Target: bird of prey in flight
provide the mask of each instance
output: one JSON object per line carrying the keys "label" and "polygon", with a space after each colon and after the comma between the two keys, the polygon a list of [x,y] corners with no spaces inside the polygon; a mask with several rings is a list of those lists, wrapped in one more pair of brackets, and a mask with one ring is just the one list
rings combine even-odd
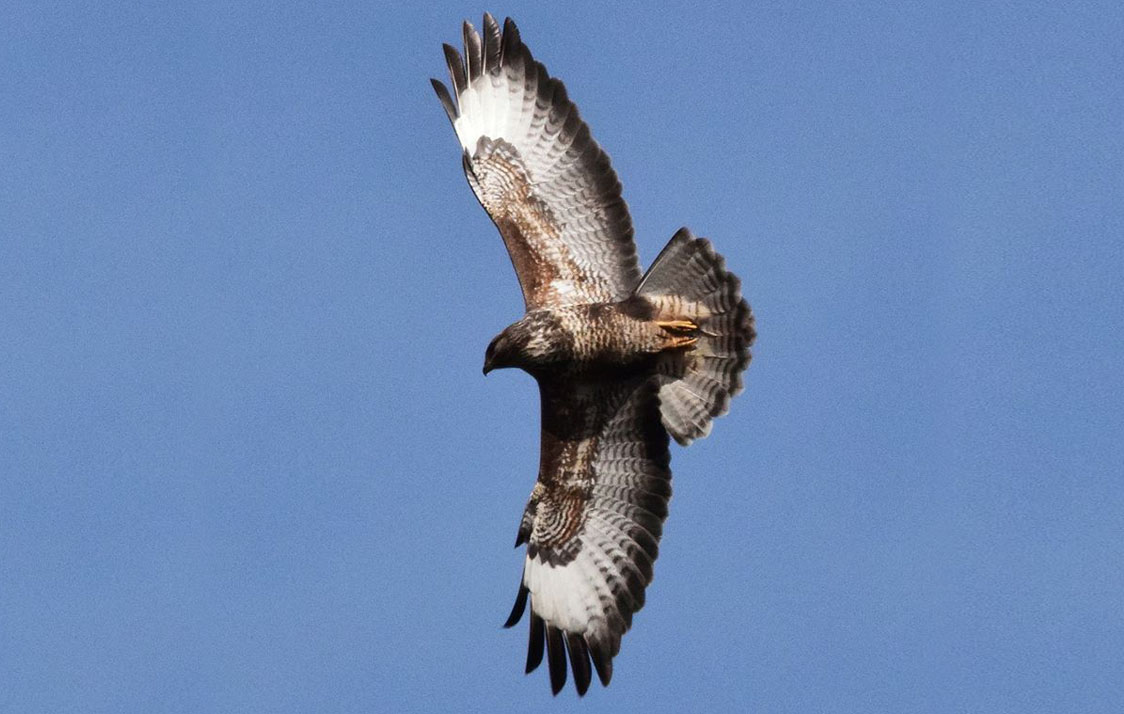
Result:
{"label": "bird of prey in flight", "polygon": [[516,601],[506,626],[513,626],[531,608],[526,672],[536,669],[546,653],[553,693],[558,694],[571,670],[579,696],[587,691],[594,669],[604,686],[610,682],[613,660],[650,583],[671,490],[669,435],[683,446],[709,433],[713,418],[727,411],[731,397],[739,391],[755,335],[753,315],[740,291],[740,283],[708,242],[684,228],[676,232],[645,274],[640,272],[630,217],[617,176],[563,86],[530,53],[511,18],[501,27],[487,14],[480,33],[467,22],[463,26],[464,58],[453,46],[444,46],[453,92],[438,80],[431,81],[459,139],[467,181],[503,237],[522,290],[526,314],[490,341],[483,370],[517,366],[536,378],[541,398],[540,471],[519,525],[516,544],[527,548]]}

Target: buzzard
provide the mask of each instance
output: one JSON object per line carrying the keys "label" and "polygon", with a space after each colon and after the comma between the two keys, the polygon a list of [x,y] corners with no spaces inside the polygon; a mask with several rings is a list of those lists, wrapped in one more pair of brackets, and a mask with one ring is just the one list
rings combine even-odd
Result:
{"label": "buzzard", "polygon": [[501,27],[485,14],[482,35],[470,23],[463,23],[464,59],[451,45],[443,45],[453,91],[437,80],[431,81],[460,142],[467,182],[501,233],[518,277],[527,311],[487,346],[483,371],[518,366],[536,378],[541,396],[541,451],[538,477],[519,524],[516,546],[527,544],[517,599],[505,627],[516,625],[530,605],[530,629],[526,671],[537,669],[546,653],[554,695],[564,686],[570,668],[579,696],[587,691],[593,672],[608,686],[621,640],[644,601],[671,495],[669,435],[683,446],[709,433],[712,419],[727,410],[731,396],[739,392],[755,334],[752,312],[740,293],[740,284],[708,242],[680,228],[643,276],[639,270],[631,220],[608,156],[594,140],[561,82],[531,56],[511,18]]}

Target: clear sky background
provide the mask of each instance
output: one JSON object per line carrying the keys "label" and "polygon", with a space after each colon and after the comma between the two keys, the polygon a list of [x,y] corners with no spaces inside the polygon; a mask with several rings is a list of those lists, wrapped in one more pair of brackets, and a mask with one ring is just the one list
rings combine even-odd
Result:
{"label": "clear sky background", "polygon": [[459,42],[459,21],[488,11],[517,18],[530,49],[565,83],[622,177],[645,266],[681,224],[714,239],[756,310],[760,335],[744,391],[708,439],[672,452],[676,494],[647,604],[624,641],[610,689],[595,685],[580,706],[586,712],[1118,712],[1124,697],[1124,13],[1118,3],[725,4],[525,3],[488,7],[444,3],[3,3],[0,26],[0,712],[526,711],[574,705],[571,686],[552,705],[545,671],[524,677],[525,629],[501,630],[515,593],[522,555],[510,547],[538,465],[538,395],[522,372],[479,373],[488,339],[521,314],[521,296],[500,239],[463,180],[455,138],[427,79],[444,76],[441,42]]}

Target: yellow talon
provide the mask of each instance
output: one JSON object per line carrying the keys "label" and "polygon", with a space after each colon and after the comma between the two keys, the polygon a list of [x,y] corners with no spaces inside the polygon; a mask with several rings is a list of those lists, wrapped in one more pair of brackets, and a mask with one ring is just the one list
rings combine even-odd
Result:
{"label": "yellow talon", "polygon": [[693,333],[700,329],[698,325],[692,321],[688,320],[671,320],[669,321],[657,321],[657,325],[671,333]]}

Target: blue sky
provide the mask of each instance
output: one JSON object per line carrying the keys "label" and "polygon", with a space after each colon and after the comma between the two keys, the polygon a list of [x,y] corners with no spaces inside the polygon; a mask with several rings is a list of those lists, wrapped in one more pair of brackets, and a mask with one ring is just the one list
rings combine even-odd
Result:
{"label": "blue sky", "polygon": [[646,265],[681,224],[711,238],[743,282],[761,333],[743,393],[707,440],[673,451],[675,495],[648,603],[624,641],[611,688],[594,687],[580,705],[585,711],[940,712],[1115,712],[1124,698],[1124,368],[1124,82],[1124,13],[1116,3],[999,3],[636,5],[589,2],[482,7],[439,1],[415,6],[356,3],[4,4],[0,24],[0,712],[502,711],[574,705],[570,687],[551,705],[546,674],[522,675],[526,632],[500,630],[514,595],[522,557],[510,545],[537,467],[538,391],[522,372],[480,373],[485,345],[523,306],[502,243],[463,180],[455,139],[427,78],[444,76],[441,42],[457,42],[462,18],[514,15],[531,50],[565,83],[620,173]]}

